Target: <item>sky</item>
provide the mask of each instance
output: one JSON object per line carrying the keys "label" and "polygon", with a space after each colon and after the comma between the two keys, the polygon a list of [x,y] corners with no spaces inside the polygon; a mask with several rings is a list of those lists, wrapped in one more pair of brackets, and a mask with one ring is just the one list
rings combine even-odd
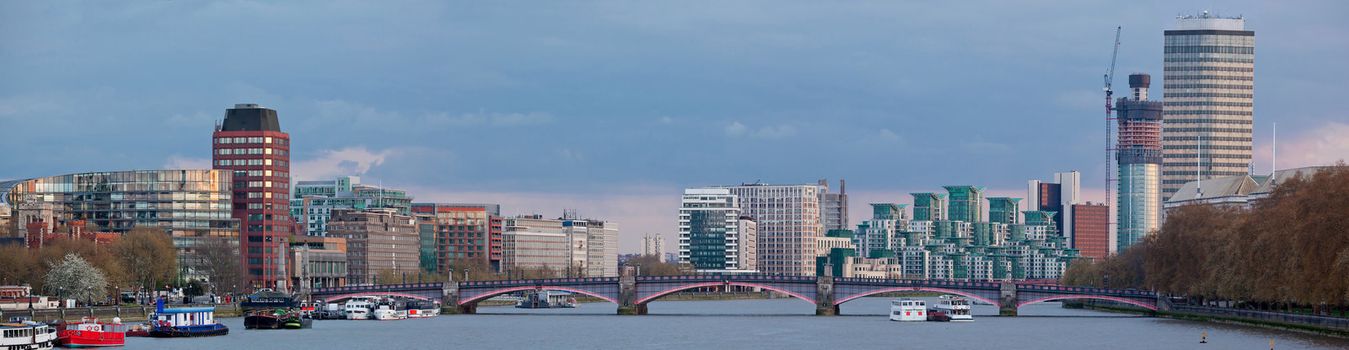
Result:
{"label": "sky", "polygon": [[847,180],[853,222],[862,220],[873,202],[910,202],[909,191],[939,191],[944,184],[987,186],[990,195],[1024,196],[1025,182],[1069,170],[1081,170],[1086,201],[1104,201],[1106,165],[1102,77],[1108,67],[1115,26],[1123,26],[1115,90],[1127,91],[1127,73],[1148,72],[1160,89],[1162,33],[1178,15],[1208,10],[1224,16],[1243,15],[1256,36],[1255,168],[1269,172],[1273,123],[1278,123],[1278,168],[1332,163],[1349,157],[1349,115],[1342,106],[1349,74],[1349,1],[916,1],[912,2],[680,1],[609,2],[271,1],[4,1],[0,7],[0,180],[93,171],[209,167],[211,130],[234,103],[256,103],[278,110],[283,129],[291,134],[295,181],[359,174],[364,182],[409,190],[420,201],[501,203],[505,214],[560,215],[563,208],[576,208],[582,215],[619,222],[621,252],[639,251],[643,233],[663,234],[673,243],[680,192],[685,187],[749,182],[812,183],[821,178]]}

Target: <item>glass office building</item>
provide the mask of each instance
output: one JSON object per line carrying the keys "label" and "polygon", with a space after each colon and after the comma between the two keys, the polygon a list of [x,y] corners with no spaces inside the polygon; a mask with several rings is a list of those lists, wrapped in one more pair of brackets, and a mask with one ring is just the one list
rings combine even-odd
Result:
{"label": "glass office building", "polygon": [[231,172],[218,170],[140,170],[136,171],[98,172],[72,174],[4,182],[0,184],[0,197],[11,210],[10,231],[26,236],[27,224],[40,221],[47,224],[47,229],[52,230],[78,220],[95,225],[99,231],[125,233],[136,227],[154,227],[171,235],[178,254],[181,278],[190,279],[205,279],[193,250],[207,237],[225,238],[233,245],[238,245],[238,221],[232,217]]}

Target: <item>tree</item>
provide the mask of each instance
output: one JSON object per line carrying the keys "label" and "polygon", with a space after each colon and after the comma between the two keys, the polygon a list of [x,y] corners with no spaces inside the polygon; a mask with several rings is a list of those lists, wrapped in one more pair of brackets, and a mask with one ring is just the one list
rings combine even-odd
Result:
{"label": "tree", "polygon": [[688,274],[692,271],[688,266],[670,263],[661,262],[659,257],[652,255],[646,255],[627,260],[626,266],[631,266],[638,267],[639,274],[643,276],[660,276],[683,275]]}
{"label": "tree", "polygon": [[48,272],[45,279],[45,289],[61,298],[69,298],[79,300],[92,300],[97,299],[102,300],[108,284],[103,273],[77,254],[70,253],[66,255],[60,263],[54,264]]}
{"label": "tree", "polygon": [[32,268],[31,263],[31,256],[27,248],[19,245],[5,245],[0,247],[0,285],[31,283],[32,280],[31,275]]}
{"label": "tree", "polygon": [[229,292],[234,292],[234,288],[243,284],[243,272],[242,261],[237,243],[233,240],[221,237],[209,237],[201,239],[200,244],[196,250],[197,259],[201,262],[200,267],[209,280],[212,291],[216,293]]}
{"label": "tree", "polygon": [[158,228],[138,227],[133,229],[122,237],[109,248],[118,259],[124,268],[129,281],[147,290],[154,291],[164,282],[171,281],[177,276],[178,268],[178,260],[170,236]]}

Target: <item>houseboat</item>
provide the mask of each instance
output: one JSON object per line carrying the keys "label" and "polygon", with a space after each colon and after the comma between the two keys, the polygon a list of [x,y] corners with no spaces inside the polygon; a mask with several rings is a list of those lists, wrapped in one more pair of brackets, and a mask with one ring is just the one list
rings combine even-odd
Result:
{"label": "houseboat", "polygon": [[57,324],[57,332],[58,344],[64,347],[101,347],[124,346],[126,333],[129,328],[128,325],[122,324],[120,318],[114,318],[112,323],[100,323],[97,318],[83,317],[79,323],[70,323],[62,322]]}
{"label": "houseboat", "polygon": [[933,307],[931,311],[939,312],[949,317],[950,321],[963,322],[969,322],[974,321],[971,312],[971,304],[968,299],[962,297],[946,296],[942,296]]}
{"label": "houseboat", "polygon": [[441,309],[441,303],[437,301],[412,300],[407,303],[407,316],[410,318],[423,318],[434,317],[440,315]]}
{"label": "houseboat", "polygon": [[520,308],[573,308],[577,307],[577,301],[570,293],[541,290],[540,291],[530,292],[526,293],[524,297],[518,301],[515,307]]}
{"label": "houseboat", "polygon": [[191,337],[224,335],[228,333],[228,328],[215,320],[213,307],[164,308],[164,299],[160,299],[157,303],[155,312],[149,315],[148,319],[151,327],[148,333],[150,337]]}
{"label": "houseboat", "polygon": [[364,320],[371,319],[374,302],[379,299],[376,297],[353,297],[346,302],[343,309],[346,319],[351,320]]}
{"label": "houseboat", "polygon": [[908,322],[913,321],[927,321],[927,312],[926,301],[918,299],[900,299],[898,300],[893,300],[891,304],[889,320],[894,321]]}
{"label": "houseboat", "polygon": [[48,350],[52,349],[56,342],[57,338],[56,330],[50,326],[45,324],[29,321],[23,321],[19,322],[0,323],[0,349],[17,349]]}

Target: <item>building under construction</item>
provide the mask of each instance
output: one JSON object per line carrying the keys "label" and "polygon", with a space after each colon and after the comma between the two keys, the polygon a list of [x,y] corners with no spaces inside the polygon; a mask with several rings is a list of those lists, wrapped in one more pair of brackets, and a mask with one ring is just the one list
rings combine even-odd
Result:
{"label": "building under construction", "polygon": [[1158,228],[1160,224],[1161,196],[1161,184],[1160,169],[1162,162],[1162,123],[1163,103],[1159,101],[1148,101],[1148,91],[1150,84],[1150,76],[1146,74],[1131,74],[1128,79],[1133,94],[1119,99],[1116,107],[1118,127],[1116,154],[1118,165],[1117,239],[1115,243],[1117,251],[1122,251],[1141,239],[1146,234]]}

